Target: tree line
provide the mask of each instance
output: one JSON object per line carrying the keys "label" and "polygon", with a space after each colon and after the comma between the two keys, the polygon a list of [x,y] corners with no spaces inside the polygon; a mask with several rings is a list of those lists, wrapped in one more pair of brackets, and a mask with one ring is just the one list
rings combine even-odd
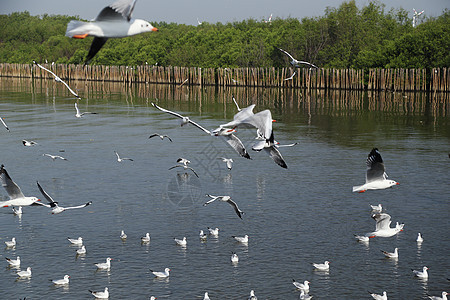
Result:
{"label": "tree line", "polygon": [[[308,61],[320,67],[365,69],[370,68],[426,68],[450,66],[450,14],[448,9],[444,10],[440,16],[425,18],[413,29],[411,13],[401,8],[385,11],[384,5],[376,1],[372,1],[362,8],[357,7],[355,1],[344,2],[337,8],[328,7],[320,17],[290,18],[285,19],[275,18],[269,23],[252,19],[236,22],[210,24],[206,22],[196,26],[173,23],[148,21],[160,31],[126,38],[110,39],[90,64],[113,65],[140,65],[145,64],[167,66],[216,67],[285,67],[288,62],[287,58],[278,48],[288,51],[297,59]],[[53,15],[31,16],[28,11],[6,15],[0,15],[0,62],[17,63],[30,63],[34,60],[41,62],[72,63],[77,64],[83,63],[92,41],[91,37],[81,40],[64,37],[68,21],[79,17]]]}

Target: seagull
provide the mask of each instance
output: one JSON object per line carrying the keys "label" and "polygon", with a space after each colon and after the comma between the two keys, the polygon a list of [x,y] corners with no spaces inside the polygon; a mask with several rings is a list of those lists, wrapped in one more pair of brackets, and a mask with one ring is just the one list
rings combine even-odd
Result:
{"label": "seagull", "polygon": [[249,239],[248,235],[246,235],[242,237],[236,236],[232,236],[235,240],[241,243],[246,244],[248,243],[248,239]]}
{"label": "seagull", "polygon": [[211,199],[203,204],[203,206],[205,206],[217,200],[219,200],[225,202],[226,202],[231,205],[234,209],[239,218],[243,219],[242,218],[242,214],[244,214],[244,212],[239,209],[236,203],[233,200],[232,201],[230,196],[215,196],[207,194],[205,195],[211,198]]}
{"label": "seagull", "polygon": [[0,177],[2,184],[8,194],[10,199],[6,201],[0,201],[0,207],[19,206],[29,206],[41,200],[36,197],[25,197],[22,192],[20,188],[11,178],[4,167],[4,165],[1,165],[0,170]]}
{"label": "seagull", "polygon": [[294,57],[284,50],[280,48],[278,48],[280,51],[284,53],[289,57],[291,65],[294,67],[300,67],[301,64],[307,65],[313,68],[317,68],[318,70],[318,67],[311,63],[304,61],[300,61],[294,58]]}
{"label": "seagull", "polygon": [[364,236],[354,235],[358,242],[368,243],[370,239],[368,238],[370,237]]}
{"label": "seagull", "polygon": [[141,237],[141,242],[144,243],[149,243],[150,241],[150,235],[149,233],[145,233],[147,234],[143,237]]}
{"label": "seagull", "polygon": [[81,255],[86,254],[86,249],[84,245],[82,247],[76,250],[77,254],[77,255]]}
{"label": "seagull", "polygon": [[14,267],[19,267],[21,262],[20,258],[18,255],[16,259],[12,259],[5,257],[6,261],[8,262],[9,266]]}
{"label": "seagull", "polygon": [[70,276],[69,275],[65,275],[63,279],[55,280],[50,280],[54,283],[52,284],[58,285],[62,285],[69,284],[69,280]]}
{"label": "seagull", "polygon": [[230,158],[220,157],[217,159],[222,159],[222,161],[226,163],[228,169],[231,170],[232,168],[233,159]]}
{"label": "seagull", "polygon": [[298,289],[305,292],[307,295],[309,292],[309,284],[310,282],[306,280],[305,279],[304,283],[296,282],[294,278],[293,281],[293,285]]}
{"label": "seagull", "polygon": [[200,125],[193,121],[188,118],[190,117],[182,116],[182,115],[172,111],[162,108],[157,105],[153,103],[150,103],[157,109],[172,115],[177,117],[181,119],[180,124],[182,126],[186,125],[190,123],[191,124],[208,134],[211,134],[210,131],[204,128]]}
{"label": "seagull", "polygon": [[151,270],[150,271],[157,277],[159,277],[164,278],[169,277],[170,268],[165,268],[164,272],[159,272]]}
{"label": "seagull", "polygon": [[10,130],[6,123],[2,117],[0,117],[0,120],[3,125],[8,132],[10,131]]}
{"label": "seagull", "polygon": [[390,253],[392,252],[383,251],[382,249],[381,251],[386,257],[387,258],[398,258],[398,248],[396,248],[395,247],[394,252]]}
{"label": "seagull", "polygon": [[183,239],[180,239],[174,238],[174,240],[176,243],[176,244],[180,246],[185,247],[187,246],[187,242],[186,237],[183,237]]}
{"label": "seagull", "polygon": [[296,75],[296,71],[294,71],[292,75],[289,77],[284,79],[285,81],[290,80],[292,80],[295,75]]}
{"label": "seagull", "polygon": [[299,296],[299,299],[302,300],[308,300],[312,299],[313,296],[311,296],[303,291],[302,289]]}
{"label": "seagull", "polygon": [[447,297],[448,293],[444,291],[442,293],[442,297],[436,296],[428,296],[429,299],[434,300],[447,300]]}
{"label": "seagull", "polygon": [[12,207],[12,208],[14,215],[21,216],[23,212],[22,213],[22,208],[20,205],[18,208]]}
{"label": "seagull", "polygon": [[146,32],[159,31],[148,22],[144,20],[131,18],[136,2],[136,0],[119,0],[104,8],[94,20],[89,22],[84,22],[76,20],[72,20],[68,23],[65,35],[72,38],[83,39],[89,36],[94,36],[94,39],[90,47],[89,52],[85,60],[85,64],[89,63],[90,61],[97,53],[106,42],[108,38],[118,38],[130,36]]}
{"label": "seagull", "polygon": [[199,238],[203,241],[205,241],[207,239],[207,235],[205,234],[203,230],[200,230],[199,234]]}
{"label": "seagull", "polygon": [[67,159],[63,157],[58,155],[56,155],[46,154],[48,153],[44,154],[41,156],[46,156],[51,158],[54,162],[57,159],[66,160],[67,162]]}
{"label": "seagull", "polygon": [[78,239],[74,239],[68,238],[67,239],[71,244],[75,245],[82,246],[83,242],[82,237],[78,237]]}
{"label": "seagull", "polygon": [[151,135],[150,134],[149,139],[155,137],[159,137],[162,141],[165,137],[166,138],[171,142],[172,142],[172,139],[167,135],[161,135],[157,133],[155,133]]}
{"label": "seagull", "polygon": [[23,145],[29,147],[36,145],[38,145],[38,143],[33,141],[22,140]]}
{"label": "seagull", "polygon": [[329,269],[329,263],[330,263],[329,261],[325,261],[323,264],[319,264],[315,263],[311,264],[318,270],[323,271],[328,271]]}
{"label": "seagull", "polygon": [[109,294],[108,287],[105,287],[104,291],[95,291],[89,290],[89,291],[95,298],[102,299],[107,299],[109,298]]}
{"label": "seagull", "polygon": [[419,232],[416,240],[418,244],[419,243],[422,243],[423,242],[423,238],[420,232]]}
{"label": "seagull", "polygon": [[121,158],[117,152],[115,150],[114,153],[115,153],[117,157],[117,161],[120,162],[124,161],[125,160],[134,161],[133,159],[129,158]]}
{"label": "seagull", "polygon": [[198,25],[202,25],[202,22],[200,22],[198,16],[197,19]]}
{"label": "seagull", "polygon": [[387,294],[385,290],[382,295],[377,294],[369,292],[369,293],[372,297],[373,299],[378,300],[387,300],[388,298],[387,299]]}
{"label": "seagull", "polygon": [[105,263],[95,263],[96,267],[99,269],[110,269],[111,264],[110,263],[112,259],[109,257],[107,257]]}
{"label": "seagull", "polygon": [[428,271],[427,273],[428,267],[424,266],[422,270],[422,271],[415,270],[411,269],[415,277],[421,278],[423,279],[427,279],[428,277]]}
{"label": "seagull", "polygon": [[58,202],[54,201],[52,197],[47,193],[45,191],[41,186],[37,180],[37,185],[40,191],[49,203],[49,204],[40,203],[38,202],[37,204],[50,208],[52,208],[51,213],[54,214],[58,214],[63,212],[67,210],[74,209],[83,208],[87,206],[92,204],[92,201],[89,202],[81,205],[69,207],[62,207],[58,205]]}
{"label": "seagull", "polygon": [[359,186],[353,186],[353,192],[359,192],[361,193],[367,190],[385,189],[395,185],[398,185],[399,183],[393,180],[388,180],[385,171],[385,167],[381,156],[377,148],[373,148],[369,154],[367,159],[366,184]]}
{"label": "seagull", "polygon": [[120,238],[123,240],[126,240],[127,238],[127,234],[125,234],[124,230],[121,230]]}
{"label": "seagull", "polygon": [[203,300],[210,300],[208,293],[209,292],[205,292]]}
{"label": "seagull", "polygon": [[370,205],[371,208],[373,212],[381,213],[382,211],[382,205],[380,204],[376,205]]}
{"label": "seagull", "polygon": [[75,101],[75,106],[76,112],[75,117],[80,118],[84,115],[87,114],[98,114],[95,112],[85,112],[81,113],[76,102]]}
{"label": "seagull", "polygon": [[248,300],[257,300],[257,298],[253,289],[252,291],[251,289],[250,294],[248,298]]}
{"label": "seagull", "polygon": [[32,62],[37,65],[40,68],[50,73],[54,78],[56,82],[60,82],[64,84],[66,87],[76,98],[81,99],[81,97],[71,89],[67,83],[65,82],[53,72],[50,70],[37,63],[38,62],[34,61]]}
{"label": "seagull", "polygon": [[17,274],[20,278],[29,277],[31,276],[31,267],[28,267],[25,271],[21,271],[17,272]]}
{"label": "seagull", "polygon": [[273,135],[273,131],[272,134],[270,138],[264,141],[261,141],[255,144],[257,145],[252,147],[252,150],[257,151],[264,149],[265,152],[271,157],[273,161],[281,167],[287,169],[287,165],[278,149],[276,148],[278,148],[275,143]]}
{"label": "seagull", "polygon": [[208,227],[209,234],[215,236],[216,238],[219,234],[219,228],[212,228]]}
{"label": "seagull", "polygon": [[179,167],[181,167],[185,169],[186,171],[186,169],[190,169],[194,174],[195,175],[198,177],[199,177],[198,175],[193,168],[186,165],[186,164],[184,165],[176,165],[168,169],[169,170]]}
{"label": "seagull", "polygon": [[405,224],[400,224],[394,228],[390,228],[391,220],[391,216],[386,213],[380,213],[376,214],[373,214],[372,217],[376,222],[376,228],[374,232],[368,233],[365,235],[370,238],[377,237],[390,237],[398,233],[403,230],[403,225]]}
{"label": "seagull", "polygon": [[232,252],[231,258],[231,262],[234,263],[238,263],[239,259],[238,255],[234,252]]}
{"label": "seagull", "polygon": [[5,241],[6,247],[12,247],[16,246],[16,240],[14,236],[11,240],[12,241]]}

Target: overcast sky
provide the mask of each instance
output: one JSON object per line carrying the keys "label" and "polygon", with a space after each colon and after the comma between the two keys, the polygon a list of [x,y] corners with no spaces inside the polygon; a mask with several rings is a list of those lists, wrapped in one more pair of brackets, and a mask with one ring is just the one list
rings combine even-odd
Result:
{"label": "overcast sky", "polygon": [[[144,19],[148,21],[158,21],[173,22],[181,24],[197,24],[197,19],[211,23],[240,21],[246,19],[253,18],[259,20],[267,18],[273,13],[273,18],[284,18],[291,17],[298,18],[323,16],[326,7],[339,7],[343,0],[254,0],[164,0],[160,1],[150,0],[138,0],[132,17]],[[116,0],[0,0],[0,14],[6,14],[28,10],[31,15],[56,14],[76,16],[89,20],[95,18],[102,8],[114,2]],[[412,18],[412,9],[425,10],[425,16],[439,16],[445,8],[450,8],[450,0],[383,0],[378,2],[386,4],[386,12],[391,8],[403,8],[411,12]],[[357,6],[362,7],[368,4],[370,0],[356,0]]]}

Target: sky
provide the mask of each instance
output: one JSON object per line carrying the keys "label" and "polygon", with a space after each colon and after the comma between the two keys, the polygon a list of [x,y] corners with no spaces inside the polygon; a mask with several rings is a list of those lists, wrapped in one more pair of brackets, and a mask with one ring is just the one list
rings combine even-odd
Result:
{"label": "sky", "polygon": [[[338,7],[344,0],[307,0],[196,0],[164,0],[160,1],[150,0],[138,0],[132,17],[152,21],[193,25],[197,25],[197,19],[211,23],[240,21],[251,18],[258,20],[267,19],[272,13],[274,18],[285,18],[289,17],[298,18],[323,16],[327,7]],[[94,19],[102,9],[116,0],[0,0],[0,14],[9,14],[13,12],[29,11],[31,15],[41,15],[46,13],[50,15],[62,15],[77,16],[87,20]],[[388,11],[392,8],[402,8],[411,12],[411,18],[413,8],[419,11],[425,10],[424,15],[432,17],[441,15],[445,8],[450,8],[450,0],[378,0],[386,5],[385,10]],[[359,8],[368,4],[370,0],[355,0]]]}

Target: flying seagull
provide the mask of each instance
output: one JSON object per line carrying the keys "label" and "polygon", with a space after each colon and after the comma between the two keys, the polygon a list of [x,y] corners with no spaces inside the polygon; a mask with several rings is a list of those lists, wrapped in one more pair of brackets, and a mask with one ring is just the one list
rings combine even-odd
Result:
{"label": "flying seagull", "polygon": [[169,168],[169,170],[179,167],[181,167],[185,169],[185,170],[188,169],[192,171],[197,177],[199,177],[198,175],[192,167],[190,167],[186,164],[179,164],[181,165],[176,165],[172,167]]}
{"label": "flying seagull", "polygon": [[83,208],[93,203],[91,201],[82,205],[70,207],[62,207],[58,205],[58,202],[54,201],[52,197],[47,193],[45,191],[37,181],[37,185],[39,189],[42,194],[47,200],[50,204],[39,203],[37,203],[41,205],[50,208],[52,208],[52,214],[57,214],[61,213],[66,210],[73,209]]}
{"label": "flying seagull", "polygon": [[67,159],[63,157],[58,155],[54,155],[48,154],[47,153],[42,155],[45,156],[50,157],[54,162],[56,159],[67,160]]}
{"label": "flying seagull", "polygon": [[226,163],[228,169],[230,170],[232,169],[233,159],[229,158],[221,157],[217,158],[222,160],[222,161]]}
{"label": "flying seagull", "polygon": [[88,114],[98,114],[95,112],[85,112],[81,113],[76,102],[75,101],[75,106],[76,112],[75,116],[78,118],[81,118],[83,115]]}
{"label": "flying seagull", "polygon": [[180,121],[180,125],[183,126],[190,123],[198,128],[208,134],[211,134],[211,132],[190,119],[190,118],[169,110],[163,108],[153,103],[152,104],[153,106],[159,110],[177,117],[181,119]]}
{"label": "flying seagull", "polygon": [[166,138],[171,142],[172,142],[172,139],[167,135],[163,135],[156,133],[155,133],[151,135],[150,134],[149,139],[155,137],[159,137],[162,141],[165,137]]}
{"label": "flying seagull", "polygon": [[280,48],[277,48],[284,53],[289,57],[291,65],[294,67],[300,67],[300,65],[307,65],[313,68],[317,68],[318,70],[318,67],[311,63],[304,61],[300,61],[296,59],[290,54],[286,51]]}
{"label": "flying seagull", "polygon": [[368,233],[365,235],[370,238],[379,237],[390,237],[404,230],[403,229],[404,224],[400,224],[397,226],[393,228],[390,227],[391,221],[391,217],[389,214],[385,213],[376,213],[378,214],[373,214],[372,217],[376,222],[376,228],[374,232]]}
{"label": "flying seagull", "polygon": [[211,198],[211,199],[203,204],[203,206],[205,206],[217,200],[219,200],[225,202],[226,202],[231,205],[238,216],[238,217],[242,219],[242,214],[243,216],[244,212],[240,210],[236,203],[233,200],[232,201],[230,196],[215,196],[208,194],[205,195]]}
{"label": "flying seagull", "polygon": [[70,88],[68,84],[55,74],[55,73],[39,64],[35,61],[32,62],[37,65],[40,68],[50,73],[54,78],[56,82],[60,82],[64,84],[66,87],[76,98],[81,99],[81,97]]}
{"label": "flying seagull", "polygon": [[0,207],[19,206],[28,206],[40,201],[37,197],[25,197],[22,192],[20,188],[11,178],[4,167],[4,165],[1,165],[0,170],[0,178],[3,186],[8,194],[10,199],[6,201],[0,201]]}
{"label": "flying seagull", "polygon": [[38,145],[38,143],[34,141],[32,141],[22,140],[22,144],[27,147],[32,147],[30,146]]}
{"label": "flying seagull", "polygon": [[83,39],[89,36],[94,36],[94,38],[85,61],[85,64],[89,63],[90,61],[97,53],[106,42],[108,38],[117,38],[126,37],[146,32],[157,31],[159,30],[146,21],[139,19],[132,19],[132,13],[137,0],[119,0],[104,8],[94,20],[89,22],[84,22],[76,20],[73,20],[68,23],[66,33],[65,35],[72,38]]}
{"label": "flying seagull", "polygon": [[114,153],[115,153],[117,157],[117,161],[120,162],[125,161],[123,160],[135,161],[131,158],[121,158],[117,152],[115,150]]}

